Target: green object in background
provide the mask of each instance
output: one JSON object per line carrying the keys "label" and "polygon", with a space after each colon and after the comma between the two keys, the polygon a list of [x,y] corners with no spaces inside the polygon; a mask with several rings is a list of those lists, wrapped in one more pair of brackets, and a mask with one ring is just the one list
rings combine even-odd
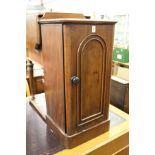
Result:
{"label": "green object in background", "polygon": [[115,61],[123,62],[124,63],[128,63],[129,61],[129,50],[128,49],[120,48],[114,48],[113,50],[112,59]]}

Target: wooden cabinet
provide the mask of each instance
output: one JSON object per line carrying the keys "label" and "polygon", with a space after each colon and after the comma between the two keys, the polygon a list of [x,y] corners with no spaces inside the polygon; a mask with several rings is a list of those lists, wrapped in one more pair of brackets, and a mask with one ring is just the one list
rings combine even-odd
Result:
{"label": "wooden cabinet", "polygon": [[85,19],[43,19],[45,20],[40,20],[42,40],[42,48],[45,83],[45,94],[47,106],[47,115],[46,120],[48,124],[53,130],[56,135],[63,141],[65,147],[70,148],[80,144],[103,133],[109,129],[108,111],[109,107],[110,80],[111,74],[112,52],[113,40],[114,26],[115,22],[105,21],[97,21]]}
{"label": "wooden cabinet", "polygon": [[115,76],[112,76],[111,80],[110,99],[110,103],[122,110],[126,112],[127,113],[129,113],[129,82],[125,80],[119,78]]}
{"label": "wooden cabinet", "polygon": [[51,12],[45,12],[41,13],[27,13],[26,16],[26,39],[27,57],[28,57],[34,60],[42,65],[42,55],[41,46],[42,38],[41,34],[40,25],[38,23],[39,20],[44,19],[49,19],[69,18],[84,18],[86,17],[82,14],[76,13],[69,13]]}

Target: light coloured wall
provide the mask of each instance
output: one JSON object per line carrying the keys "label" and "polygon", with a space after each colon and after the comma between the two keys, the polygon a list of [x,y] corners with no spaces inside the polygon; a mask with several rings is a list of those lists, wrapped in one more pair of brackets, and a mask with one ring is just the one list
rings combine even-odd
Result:
{"label": "light coloured wall", "polygon": [[34,2],[38,2],[43,3],[44,6],[47,10],[51,10],[55,12],[69,12],[73,13],[75,12],[80,13],[84,13],[82,14],[93,16],[95,12],[96,16],[96,18],[99,18],[102,14],[110,16],[114,14],[128,14],[129,9],[128,5],[128,1],[126,0],[28,0],[26,1],[30,4],[34,4]]}
{"label": "light coloured wall", "polygon": [[[34,6],[33,8],[35,8],[36,5],[36,10],[33,10],[33,12],[49,11],[56,12],[60,12],[77,13],[81,13],[95,19],[101,19],[101,15],[104,15],[104,19],[109,19],[118,21],[117,25],[116,23],[114,45],[120,44],[126,47],[128,46],[128,17],[121,20],[120,16],[117,17],[116,15],[128,15],[129,13],[129,8],[128,1],[126,0],[27,0],[27,4],[30,6]],[[42,9],[39,10],[39,5],[41,5],[42,3]],[[32,14],[32,10],[33,9],[29,10]],[[123,21],[123,25],[121,24]],[[121,31],[119,30],[120,28],[121,30]],[[31,8],[32,8],[32,7],[28,7]],[[127,18],[127,23],[126,21]],[[37,9],[38,7],[38,11]]]}

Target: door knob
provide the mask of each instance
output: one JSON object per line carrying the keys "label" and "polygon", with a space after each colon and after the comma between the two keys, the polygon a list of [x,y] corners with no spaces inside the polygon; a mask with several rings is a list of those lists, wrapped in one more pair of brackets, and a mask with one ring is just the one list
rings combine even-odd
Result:
{"label": "door knob", "polygon": [[80,81],[79,77],[75,76],[74,75],[71,79],[72,84],[79,84],[80,82]]}

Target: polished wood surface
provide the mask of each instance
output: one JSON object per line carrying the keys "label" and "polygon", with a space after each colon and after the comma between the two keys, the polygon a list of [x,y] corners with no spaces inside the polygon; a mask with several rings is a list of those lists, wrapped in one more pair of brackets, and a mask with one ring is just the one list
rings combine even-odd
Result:
{"label": "polished wood surface", "polygon": [[78,52],[77,61],[77,74],[79,78],[80,76],[81,82],[78,91],[79,112],[80,114],[79,119],[79,123],[85,122],[88,118],[93,117],[97,115],[99,116],[103,114],[102,112],[103,102],[103,85],[105,70],[104,71],[105,65],[103,62],[105,61],[106,47],[105,43],[104,43],[100,37],[96,36],[90,36],[81,44]]}
{"label": "polished wood surface", "polygon": [[38,21],[42,19],[48,19],[65,18],[85,18],[83,14],[77,13],[68,13],[50,12],[46,12],[44,13],[35,13],[27,14],[26,17],[26,39],[27,57],[28,57],[32,59],[41,64],[43,64],[42,61],[41,43],[42,41],[41,31],[40,24],[38,24]]}
{"label": "polished wood surface", "polygon": [[82,14],[78,13],[68,13],[54,12],[46,12],[42,15],[41,19],[49,19],[64,18],[84,18],[86,17]]}
{"label": "polished wood surface", "polygon": [[112,77],[111,81],[111,85],[110,100],[111,104],[112,104],[117,107],[126,112],[129,113],[129,82],[124,80],[120,80],[119,82],[119,78],[115,78],[115,79],[113,78],[114,76]]}
{"label": "polished wood surface", "polygon": [[[128,155],[129,153],[129,129],[128,114],[118,109],[111,105],[110,106],[110,112],[113,112],[126,120],[119,124],[115,124],[115,126],[111,126],[109,131],[98,136],[93,139],[89,140],[89,141],[82,144],[72,149],[65,149],[55,154],[58,155],[83,155],[81,154],[90,155]],[[115,115],[112,119],[111,117],[111,123],[115,120],[116,121]],[[114,120],[113,119],[114,117]]]}
{"label": "polished wood surface", "polygon": [[39,33],[38,34],[39,30],[39,25],[36,24],[38,20],[38,14],[27,14],[26,17],[26,48],[30,49],[34,49],[35,48],[35,44],[38,42],[39,36],[38,37]]}
{"label": "polished wood surface", "polygon": [[[28,102],[32,100],[27,99],[27,132],[27,152],[31,152],[30,155],[33,155],[31,154],[33,151],[34,155],[39,154],[43,155],[47,155],[47,154],[51,155],[56,153],[56,155],[75,155],[86,154],[101,155],[105,154],[106,155],[128,155],[129,153],[129,133],[128,118],[128,114],[127,114],[115,107],[111,105],[110,106],[109,116],[110,122],[110,129],[109,131],[98,136],[72,149],[65,149],[58,140],[48,127],[46,127],[45,123],[41,120],[29,105]],[[35,101],[34,99],[33,102],[34,106],[42,113],[44,117],[45,116],[46,110],[46,103],[44,94],[38,94],[40,95],[35,95]]]}
{"label": "polished wood surface", "polygon": [[63,71],[64,73],[63,62],[63,54],[62,35],[62,25],[54,25],[51,29],[51,25],[45,25],[42,29],[42,38],[44,41],[42,46],[43,58],[43,63],[45,75],[44,74],[45,82],[45,92],[47,104],[47,113],[53,120],[57,125],[64,133],[65,131],[65,106],[64,87],[64,76]]}
{"label": "polished wood surface", "polygon": [[42,19],[48,19],[65,18],[85,18],[84,15],[77,13],[67,13],[51,12],[46,12],[44,13],[35,13],[27,14],[26,17],[26,47],[29,49],[37,49],[36,46],[36,44],[40,45],[41,43],[41,36],[40,25],[38,23],[39,20]]}
{"label": "polished wood surface", "polygon": [[[47,107],[47,115],[46,122],[55,133],[63,142],[66,147],[70,148],[80,144],[108,130],[109,128],[108,112],[109,106],[110,81],[111,73],[111,62],[113,42],[114,26],[115,22],[105,21],[93,21],[77,19],[55,20],[52,24],[49,18],[45,23],[41,21],[42,43],[43,63],[45,74],[45,92]],[[80,83],[74,84],[71,79],[75,76],[80,79]],[[46,23],[49,19],[49,24]]]}
{"label": "polished wood surface", "polygon": [[64,148],[64,146],[60,143],[59,139],[55,137],[55,136],[50,130],[47,126],[46,124],[34,110],[30,105],[28,101],[26,104],[26,155],[52,155],[59,151],[63,150]]}
{"label": "polished wood surface", "polygon": [[32,99],[29,97],[27,97],[27,102],[29,102],[29,103],[39,115],[42,119],[45,123],[46,122],[46,118],[47,110],[45,98],[45,93],[41,93],[39,94],[35,94],[35,95],[34,99]]}
{"label": "polished wood surface", "polygon": [[[67,133],[72,134],[85,129],[102,121],[106,121],[108,116],[109,90],[110,84],[111,62],[111,55],[112,47],[113,29],[113,25],[96,25],[96,33],[92,33],[92,25],[79,25],[73,24],[75,25],[64,25],[64,55],[65,75],[65,79],[66,107]],[[71,76],[77,75],[81,80],[80,84],[75,86],[70,83]],[[85,114],[87,117],[84,121],[83,117]]]}

